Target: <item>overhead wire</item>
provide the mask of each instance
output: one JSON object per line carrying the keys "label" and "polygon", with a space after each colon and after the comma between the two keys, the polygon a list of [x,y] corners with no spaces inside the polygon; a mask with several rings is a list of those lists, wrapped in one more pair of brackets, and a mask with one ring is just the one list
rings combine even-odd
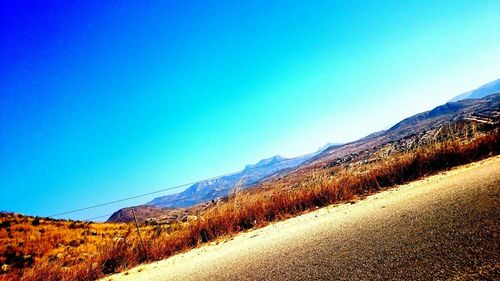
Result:
{"label": "overhead wire", "polygon": [[[67,211],[58,213],[48,216],[50,218],[56,218],[61,216],[101,207],[135,199],[168,191],[177,189],[182,187],[191,186],[197,183],[207,181],[213,180],[221,178],[238,174],[244,171],[250,171],[255,170],[261,168],[261,166],[254,166],[256,167],[246,168],[241,171],[232,172],[209,178],[202,180],[190,182],[173,186],[168,187],[150,192],[149,192],[111,201],[89,206]],[[285,163],[296,159],[292,158],[276,163],[269,164],[265,166],[272,166]],[[107,215],[102,215],[87,219],[84,221],[88,221],[97,219],[113,215],[111,214]],[[157,204],[144,204],[147,206],[154,206]],[[286,168],[276,171],[277,172],[287,169]],[[183,199],[192,199],[188,197],[189,198],[180,198]],[[163,206],[163,203],[159,204]]]}

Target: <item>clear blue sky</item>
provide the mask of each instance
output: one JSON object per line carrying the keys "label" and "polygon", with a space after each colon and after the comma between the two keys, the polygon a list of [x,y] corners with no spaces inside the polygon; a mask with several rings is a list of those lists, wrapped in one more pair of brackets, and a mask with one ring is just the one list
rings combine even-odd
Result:
{"label": "clear blue sky", "polygon": [[[290,157],[312,152],[327,142],[346,142],[388,127],[402,118],[443,103],[453,96],[500,77],[500,1],[182,1],[0,1],[0,209],[42,216],[129,196],[241,169],[247,164],[278,154]],[[81,219],[108,213],[126,205],[144,203],[152,198],[145,198],[69,216]]]}

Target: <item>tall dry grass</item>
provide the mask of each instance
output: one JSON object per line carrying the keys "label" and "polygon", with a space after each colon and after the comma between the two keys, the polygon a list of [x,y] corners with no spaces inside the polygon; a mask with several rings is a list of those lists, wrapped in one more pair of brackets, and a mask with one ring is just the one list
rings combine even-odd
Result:
{"label": "tall dry grass", "polygon": [[217,239],[251,228],[258,227],[320,207],[349,200],[356,196],[362,196],[385,188],[415,180],[427,175],[499,154],[500,150],[499,134],[480,137],[467,143],[455,141],[438,144],[408,152],[392,155],[385,159],[367,164],[318,172],[308,178],[304,178],[301,187],[291,187],[284,185],[276,185],[269,188],[249,190],[232,194],[228,200],[217,205],[196,219],[183,223],[150,227],[144,231],[143,244],[129,231],[119,239],[98,248],[95,258],[80,262],[45,261],[23,271],[19,277],[23,280],[91,280],[132,267],[141,263],[165,258],[177,253]]}

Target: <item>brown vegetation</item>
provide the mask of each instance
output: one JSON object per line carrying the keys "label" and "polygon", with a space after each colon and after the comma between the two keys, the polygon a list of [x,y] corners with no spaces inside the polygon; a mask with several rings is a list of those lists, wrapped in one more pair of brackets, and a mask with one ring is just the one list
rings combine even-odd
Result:
{"label": "brown vegetation", "polygon": [[[500,150],[499,135],[495,133],[466,142],[454,141],[431,145],[408,152],[397,153],[373,162],[331,167],[301,175],[300,185],[291,185],[284,181],[274,181],[269,185],[233,194],[227,201],[219,203],[195,219],[180,223],[143,227],[143,244],[138,238],[133,229],[123,224],[89,224],[70,222],[38,220],[31,218],[19,222],[15,215],[1,219],[0,240],[4,254],[0,260],[2,264],[12,265],[12,269],[1,275],[0,279],[45,280],[91,280],[132,267],[140,263],[165,258],[179,252],[250,228],[257,227],[319,207],[350,200],[356,197],[361,197],[381,189],[411,181],[436,172],[498,154]],[[7,257],[17,257],[31,255],[31,261],[24,260],[16,266]],[[83,233],[97,233],[96,239]],[[58,257],[59,250],[64,256]],[[72,252],[71,248],[80,249]],[[78,227],[71,228],[72,224]]]}

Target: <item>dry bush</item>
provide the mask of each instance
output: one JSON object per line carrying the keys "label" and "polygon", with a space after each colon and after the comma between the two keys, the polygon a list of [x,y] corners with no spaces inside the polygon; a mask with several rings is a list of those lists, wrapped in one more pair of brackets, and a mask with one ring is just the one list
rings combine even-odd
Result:
{"label": "dry bush", "polygon": [[[20,225],[31,233],[39,233],[35,240],[39,246],[24,247],[37,254],[42,252],[44,257],[53,255],[59,244],[69,245],[74,238],[74,232],[82,233],[77,238],[85,239],[85,243],[77,247],[96,254],[85,259],[81,259],[78,254],[65,258],[51,260],[47,258],[36,259],[33,266],[9,275],[0,274],[0,278],[8,278],[26,280],[94,280],[100,277],[129,268],[144,262],[162,259],[196,246],[252,228],[264,226],[272,222],[293,216],[319,207],[342,202],[396,185],[405,183],[452,167],[500,154],[499,134],[491,134],[466,143],[455,141],[436,144],[413,151],[396,154],[368,164],[332,168],[321,172],[315,172],[307,176],[303,174],[298,179],[301,184],[293,184],[274,182],[270,186],[235,192],[225,202],[221,202],[193,220],[168,225],[146,226],[142,227],[143,243],[132,229],[119,224],[94,224],[90,225],[63,223],[53,229],[42,220],[34,223],[25,222]],[[7,228],[11,232],[21,229],[13,220],[2,219],[0,240],[7,239]],[[42,228],[48,230],[43,235],[36,231]],[[91,235],[97,232],[104,235]]]}

